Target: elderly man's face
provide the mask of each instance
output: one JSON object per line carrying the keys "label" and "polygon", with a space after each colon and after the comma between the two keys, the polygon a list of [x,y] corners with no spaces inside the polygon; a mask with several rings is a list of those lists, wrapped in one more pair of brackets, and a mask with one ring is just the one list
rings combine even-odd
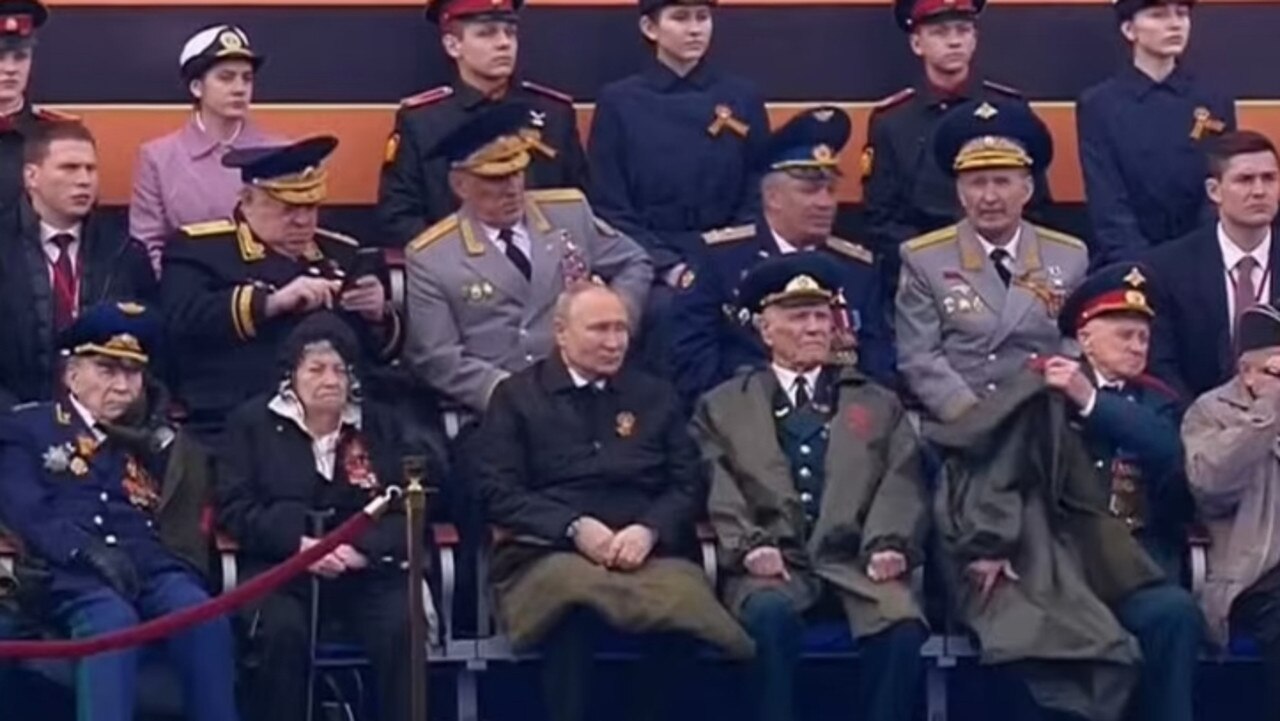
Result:
{"label": "elderly man's face", "polygon": [[519,222],[524,213],[525,175],[522,171],[499,177],[483,177],[461,170],[455,170],[450,175],[451,185],[461,201],[475,217],[485,224],[495,228],[508,228]]}
{"label": "elderly man's face", "polygon": [[341,355],[327,343],[305,350],[293,374],[292,385],[297,396],[307,414],[329,414],[341,412],[348,402],[351,385],[348,367]]}
{"label": "elderly man's face", "polygon": [[770,225],[790,243],[806,245],[823,241],[830,236],[838,208],[837,192],[838,188],[838,177],[833,173],[819,173],[796,176],[783,172],[775,172],[768,177],[762,186],[763,202]]}
{"label": "elderly man's face", "polygon": [[630,323],[625,306],[616,294],[603,287],[585,291],[576,296],[555,323],[556,343],[567,363],[581,374],[593,379],[613,376],[621,368],[629,345]]}
{"label": "elderly man's face", "polygon": [[770,350],[773,361],[779,365],[797,372],[804,372],[821,365],[829,358],[834,332],[834,313],[830,305],[823,301],[786,306],[779,303],[766,307],[756,322],[762,339]]}
{"label": "elderly man's face", "polygon": [[1131,379],[1142,374],[1147,365],[1150,334],[1150,323],[1145,316],[1116,314],[1095,318],[1087,322],[1079,331],[1079,340],[1084,353],[1091,366],[1109,380],[1122,380]]}
{"label": "elderly man's face", "polygon": [[112,422],[122,417],[141,398],[143,386],[143,367],[136,362],[104,357],[74,357],[68,360],[64,375],[64,381],[68,390],[92,415],[95,420]]}
{"label": "elderly man's face", "polygon": [[991,241],[1011,233],[1021,221],[1023,211],[1033,194],[1034,182],[1029,172],[1023,169],[991,169],[987,170],[974,170],[961,173],[957,179],[958,197],[967,217],[981,235]]}
{"label": "elderly man's face", "polygon": [[249,187],[242,196],[240,209],[252,231],[262,242],[277,252],[293,258],[299,257],[313,244],[318,224],[319,206],[315,204],[301,205],[285,203],[259,188]]}

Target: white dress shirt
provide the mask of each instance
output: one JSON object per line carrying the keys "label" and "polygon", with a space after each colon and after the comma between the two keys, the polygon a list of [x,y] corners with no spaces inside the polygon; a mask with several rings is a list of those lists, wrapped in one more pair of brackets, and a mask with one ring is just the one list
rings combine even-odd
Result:
{"label": "white dress shirt", "polygon": [[770,227],[770,231],[778,247],[781,254],[790,254],[799,251],[799,248],[786,240]]}
{"label": "white dress shirt", "polygon": [[1093,374],[1095,382],[1093,391],[1089,399],[1080,411],[1080,416],[1085,418],[1089,417],[1095,407],[1100,391],[1106,389],[1123,390],[1124,385],[1124,381],[1116,381],[1108,380],[1102,373],[1093,368]]}
{"label": "white dress shirt", "polygon": [[338,427],[332,432],[318,437],[312,434],[305,421],[305,411],[298,397],[290,390],[283,390],[270,400],[269,409],[277,415],[292,421],[312,440],[312,449],[317,471],[326,481],[332,481],[334,476],[337,448],[343,426],[349,426],[359,429],[362,423],[362,414],[358,405],[350,404],[344,409]]}
{"label": "white dress shirt", "polygon": [[975,232],[975,234],[982,248],[984,255],[990,260],[991,254],[995,249],[1000,248],[1009,254],[1009,265],[1008,270],[1014,272],[1021,238],[1022,227],[1020,224],[1012,238],[1004,246],[998,246],[990,242],[981,235]]}
{"label": "white dress shirt", "polygon": [[1271,281],[1270,255],[1272,239],[1270,229],[1262,242],[1253,251],[1246,253],[1230,240],[1220,222],[1217,227],[1217,236],[1224,264],[1224,280],[1228,309],[1228,323],[1234,335],[1234,320],[1236,316],[1235,299],[1235,286],[1239,282],[1236,265],[1247,255],[1254,259],[1256,265],[1252,271],[1252,279],[1258,302],[1266,302],[1270,297]]}
{"label": "white dress shirt", "polygon": [[794,371],[784,368],[776,364],[772,364],[772,369],[792,405],[795,406],[796,394],[796,383],[798,378],[803,375],[807,383],[807,390],[811,400],[814,396],[817,382],[821,371],[821,367],[816,367],[802,374],[798,374]]}
{"label": "white dress shirt", "polygon": [[100,443],[106,439],[106,434],[97,424],[91,412],[72,395],[69,395],[69,399],[72,406],[83,422],[89,429],[94,439]]}
{"label": "white dress shirt", "polygon": [[40,225],[40,235],[42,248],[48,261],[48,270],[51,281],[53,276],[53,266],[59,259],[61,251],[57,245],[50,241],[55,235],[67,234],[72,236],[76,239],[68,246],[67,251],[70,256],[73,272],[79,272],[77,260],[80,243],[81,225],[78,224],[69,229],[61,230],[49,225],[41,220]]}
{"label": "white dress shirt", "polygon": [[607,382],[603,379],[591,381],[581,374],[571,366],[565,363],[575,388],[582,388],[592,384],[598,390],[603,390]]}
{"label": "white dress shirt", "polygon": [[[524,253],[525,257],[532,260],[531,241],[525,225],[521,222],[511,227],[512,235],[512,241],[518,249]],[[505,254],[506,250],[505,244],[499,237],[499,230],[483,223],[479,223],[491,244],[501,252]]]}

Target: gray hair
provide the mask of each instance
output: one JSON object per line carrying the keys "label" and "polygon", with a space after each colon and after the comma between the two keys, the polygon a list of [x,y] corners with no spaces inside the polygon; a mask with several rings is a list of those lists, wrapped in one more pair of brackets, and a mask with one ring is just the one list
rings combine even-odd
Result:
{"label": "gray hair", "polygon": [[554,309],[554,319],[561,324],[567,321],[574,305],[578,298],[592,292],[600,292],[610,295],[626,305],[620,294],[612,288],[604,284],[585,281],[580,281],[569,286],[558,296]]}

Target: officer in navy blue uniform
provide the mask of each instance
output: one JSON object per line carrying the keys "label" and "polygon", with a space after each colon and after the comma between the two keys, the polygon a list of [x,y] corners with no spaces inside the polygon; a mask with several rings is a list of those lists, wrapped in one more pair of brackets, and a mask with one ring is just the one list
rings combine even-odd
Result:
{"label": "officer in navy blue uniform", "polygon": [[711,40],[711,16],[714,0],[640,0],[641,30],[654,48],[655,58],[640,72],[604,87],[599,94],[587,149],[591,181],[590,200],[598,215],[649,251],[654,263],[655,284],[645,316],[640,349],[652,371],[667,375],[671,340],[670,315],[674,289],[684,269],[701,255],[705,231],[755,221],[759,210],[759,175],[769,135],[769,123],[762,95],[750,81],[719,71],[704,57]]}
{"label": "officer in navy blue uniform", "polygon": [[[27,552],[48,567],[48,581],[40,611],[76,639],[109,633],[204,602],[208,597],[201,581],[186,564],[163,546],[155,524],[161,490],[140,457],[111,434],[112,424],[124,418],[140,399],[144,372],[159,335],[159,321],[143,306],[124,303],[98,305],[86,310],[61,336],[59,345],[67,359],[63,377],[66,392],[63,400],[18,407],[0,423],[0,519],[21,539]],[[233,642],[228,622],[221,617],[172,636],[166,645],[182,679],[186,718],[198,721],[235,721]],[[79,662],[77,692],[78,718],[96,721],[132,721],[137,684],[137,649],[94,655]]]}
{"label": "officer in navy blue uniform", "polygon": [[1077,338],[1085,358],[1081,363],[1059,356],[1048,359],[1045,368],[1046,383],[1062,392],[1076,407],[1071,424],[1079,428],[1091,452],[1103,492],[1109,494],[1109,511],[1126,523],[1151,556],[1166,569],[1166,581],[1132,593],[1112,609],[1123,626],[1138,638],[1144,658],[1138,690],[1140,718],[1150,721],[1192,721],[1192,691],[1198,652],[1203,638],[1204,621],[1192,596],[1179,585],[1182,527],[1186,520],[1188,493],[1183,473],[1176,397],[1161,382],[1144,374],[1149,340],[1150,321],[1156,311],[1149,305],[1146,268],[1125,262],[1104,268],[1089,277],[1065,300],[1058,321],[1064,336]]}
{"label": "officer in navy blue uniform", "polygon": [[1205,142],[1236,127],[1236,116],[1232,99],[1201,83],[1178,62],[1190,36],[1190,10],[1193,0],[1120,0],[1114,4],[1122,32],[1133,46],[1133,60],[1115,75],[1082,93],[1077,108],[1079,150],[1092,232],[1090,256],[1095,266],[1137,258],[1145,249],[1188,234],[1213,218],[1203,187],[1207,171],[1204,149]]}
{"label": "officer in navy blue uniform", "polygon": [[895,354],[882,299],[875,256],[859,243],[831,236],[835,215],[838,154],[848,141],[852,130],[849,118],[841,109],[827,106],[802,113],[773,134],[767,153],[763,186],[763,214],[755,223],[714,230],[703,235],[706,245],[703,260],[681,274],[673,315],[673,362],[677,387],[692,399],[730,377],[743,366],[760,366],[768,356],[752,323],[752,312],[737,300],[739,281],[762,260],[791,252],[814,251],[833,258],[839,266],[847,329],[856,335],[856,363],[869,376],[886,385],[893,386]]}

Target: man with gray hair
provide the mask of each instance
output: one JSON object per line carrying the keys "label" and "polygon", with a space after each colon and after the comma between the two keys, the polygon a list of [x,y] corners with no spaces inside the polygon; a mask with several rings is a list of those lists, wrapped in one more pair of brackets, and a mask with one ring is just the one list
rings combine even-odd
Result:
{"label": "man with gray hair", "polygon": [[1280,434],[1280,311],[1270,305],[1258,305],[1243,312],[1237,332],[1240,351],[1235,378],[1199,397],[1186,413],[1182,428],[1188,477],[1201,516],[1211,533],[1207,582],[1198,596],[1209,625],[1210,640],[1225,646],[1231,634],[1248,633],[1261,647],[1267,681],[1267,719],[1280,719],[1280,531],[1280,461],[1275,452]]}

